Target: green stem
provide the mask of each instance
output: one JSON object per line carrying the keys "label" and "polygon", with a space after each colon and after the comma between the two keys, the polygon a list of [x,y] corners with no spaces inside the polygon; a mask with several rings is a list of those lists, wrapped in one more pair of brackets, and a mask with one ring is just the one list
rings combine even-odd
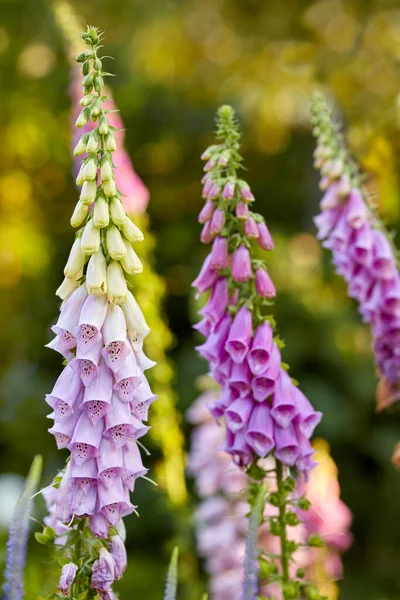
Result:
{"label": "green stem", "polygon": [[282,501],[279,507],[279,527],[281,547],[281,556],[282,576],[281,583],[286,585],[289,581],[289,565],[287,543],[288,542],[286,528],[286,499],[282,489],[283,479],[283,468],[282,464],[279,460],[275,459],[276,463],[276,471],[278,492],[282,499]]}

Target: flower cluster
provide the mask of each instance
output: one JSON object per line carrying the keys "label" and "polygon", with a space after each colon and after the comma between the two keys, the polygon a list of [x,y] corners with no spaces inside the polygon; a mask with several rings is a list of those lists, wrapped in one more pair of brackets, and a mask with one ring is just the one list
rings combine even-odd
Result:
{"label": "flower cluster", "polygon": [[321,172],[320,188],[325,192],[320,204],[321,212],[315,219],[319,239],[324,240],[322,245],[331,251],[336,272],[342,276],[348,285],[348,295],[359,302],[359,311],[364,321],[370,323],[373,337],[373,348],[381,382],[378,395],[378,408],[382,408],[400,398],[400,275],[397,265],[397,252],[379,217],[371,206],[355,164],[351,159],[343,142],[341,134],[323,97],[317,94],[312,104],[312,116],[317,143],[315,154],[315,165]]}
{"label": "flower cluster", "polygon": [[[50,431],[55,437],[58,448],[69,448],[70,456],[65,471],[57,481],[52,500],[51,516],[59,526],[73,523],[84,536],[96,535],[113,548],[117,543],[112,533],[120,525],[122,517],[134,511],[129,492],[133,491],[136,479],[148,472],[143,466],[137,440],[150,429],[146,424],[149,406],[155,399],[143,372],[155,364],[143,353],[143,341],[149,329],[134,295],[129,291],[126,276],[141,272],[142,266],[131,244],[143,240],[142,233],[125,213],[114,175],[113,153],[116,149],[114,129],[110,124],[104,106],[102,61],[97,54],[100,41],[99,32],[91,27],[81,36],[90,48],[76,58],[82,65],[84,95],[80,102],[83,108],[77,120],[77,127],[84,127],[90,120],[98,125],[89,133],[84,133],[74,150],[76,155],[86,154],[76,180],[82,189],[70,224],[76,227],[83,225],[77,234],[64,270],[65,278],[57,293],[63,301],[59,317],[52,329],[56,335],[49,345],[65,358],[65,367],[46,400],[53,410],[50,416],[55,421]],[[112,569],[107,547],[101,547],[92,568],[91,586],[106,598],[112,581],[122,573],[122,568]],[[71,569],[65,576],[68,582],[72,575]],[[99,583],[102,576],[106,582],[102,588]],[[119,546],[115,552],[123,553]]]}
{"label": "flower cluster", "polygon": [[276,292],[266,269],[265,262],[253,257],[256,245],[265,250],[273,250],[273,242],[263,218],[250,210],[254,197],[248,185],[236,175],[241,163],[239,152],[239,133],[230,107],[222,107],[218,114],[218,136],[223,143],[208,148],[201,157],[206,160],[203,193],[206,201],[198,219],[203,225],[201,238],[204,243],[212,243],[211,252],[206,258],[200,273],[193,285],[201,293],[211,291],[208,302],[200,312],[202,319],[195,327],[208,339],[197,350],[210,363],[210,374],[221,386],[221,393],[212,410],[215,417],[225,416],[227,431],[224,449],[242,464],[251,464],[254,455],[263,458],[273,451],[276,458],[286,465],[307,471],[312,467],[312,450],[309,439],[321,417],[291,379],[282,363],[280,350],[282,343],[274,333],[273,318],[265,312]]}
{"label": "flower cluster", "polygon": [[[210,590],[214,600],[240,600],[242,596],[242,585],[244,574],[245,541],[248,523],[245,517],[249,511],[246,495],[252,480],[219,448],[224,436],[223,428],[217,426],[208,409],[216,399],[216,391],[207,391],[201,395],[187,413],[187,420],[195,425],[192,435],[192,442],[188,468],[195,478],[197,491],[202,500],[195,514],[197,544],[200,555],[205,558]],[[305,569],[306,579],[318,581],[330,600],[337,600],[337,589],[333,582],[342,577],[341,553],[349,547],[352,538],[350,533],[351,513],[341,499],[336,467],[329,455],[326,443],[319,439],[315,445],[317,466],[313,469],[307,482],[298,480],[296,494],[304,493],[311,503],[310,511],[298,511],[304,522],[292,527],[293,536],[303,544],[315,534],[323,536],[326,543],[324,548],[314,547],[305,552],[300,549],[294,554],[291,569],[293,577],[297,568]],[[258,544],[260,551],[267,555],[279,551],[277,538],[271,535],[267,522],[259,530]],[[260,581],[260,593],[267,597],[282,598],[279,587],[276,583],[263,585]],[[277,508],[265,507],[265,517],[276,514]],[[276,488],[276,482],[267,477],[268,488]]]}

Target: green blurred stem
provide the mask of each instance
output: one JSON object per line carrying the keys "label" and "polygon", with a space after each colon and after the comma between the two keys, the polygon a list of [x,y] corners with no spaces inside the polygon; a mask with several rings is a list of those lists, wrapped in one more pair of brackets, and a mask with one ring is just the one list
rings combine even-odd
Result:
{"label": "green blurred stem", "polygon": [[288,542],[286,528],[286,504],[285,493],[283,487],[283,468],[282,463],[276,459],[276,471],[278,492],[280,497],[282,500],[279,507],[279,518],[278,516],[281,547],[282,584],[285,584],[289,582],[289,566],[287,542]]}

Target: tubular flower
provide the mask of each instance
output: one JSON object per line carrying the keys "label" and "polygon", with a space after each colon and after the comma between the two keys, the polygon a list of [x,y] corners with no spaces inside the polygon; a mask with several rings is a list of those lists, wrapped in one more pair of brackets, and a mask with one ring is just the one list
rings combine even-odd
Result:
{"label": "tubular flower", "polygon": [[[197,492],[201,499],[195,515],[196,536],[199,553],[206,561],[210,592],[215,600],[241,600],[244,571],[245,544],[248,524],[245,516],[250,511],[246,495],[252,480],[220,448],[224,435],[223,428],[217,425],[209,410],[218,394],[210,389],[201,395],[187,413],[187,419],[194,425],[188,469],[195,478]],[[307,482],[300,476],[296,488],[296,495],[304,494],[311,503],[309,511],[296,510],[303,522],[291,527],[293,537],[300,543],[304,544],[314,535],[324,536],[326,547],[314,547],[307,553],[300,550],[293,555],[295,563],[290,567],[293,578],[298,568],[304,569],[306,580],[315,580],[322,587],[324,595],[330,600],[337,600],[338,592],[336,585],[330,582],[342,578],[342,567],[341,554],[350,546],[352,539],[349,529],[352,514],[341,499],[336,467],[329,455],[327,444],[322,440],[317,440],[313,445],[316,450],[316,468],[312,470]],[[272,535],[266,522],[259,530],[259,550],[266,554],[279,551],[277,538]],[[282,599],[281,592],[275,583],[259,586],[263,596]],[[264,519],[277,515],[277,508],[265,507]],[[276,490],[276,482],[269,477],[266,482],[271,490]],[[271,458],[261,462],[268,468],[272,465]]]}
{"label": "tubular flower", "polygon": [[357,301],[363,321],[370,324],[373,338],[373,347],[380,383],[378,389],[378,409],[382,409],[400,399],[400,327],[399,323],[400,307],[400,275],[397,263],[397,251],[390,236],[386,231],[377,213],[371,206],[367,194],[363,188],[357,166],[351,158],[324,98],[319,94],[314,97],[311,109],[317,143],[315,154],[315,165],[321,172],[321,188],[324,192],[320,205],[321,212],[314,220],[323,246],[331,251],[336,272],[344,278],[348,286],[348,294]]}
{"label": "tubular flower", "polygon": [[280,537],[281,549],[279,565],[272,557],[270,566],[278,572],[274,577],[285,594],[289,586],[299,595],[309,589],[307,585],[291,575],[289,566],[297,544],[288,540],[286,528],[288,515],[292,514],[291,502],[298,502],[291,496],[296,483],[289,475],[290,468],[307,473],[314,467],[313,450],[309,440],[322,415],[314,409],[289,375],[281,357],[282,342],[274,329],[274,319],[269,313],[269,307],[276,292],[264,261],[254,257],[258,247],[269,251],[275,246],[262,216],[250,210],[255,199],[247,183],[238,177],[237,172],[243,162],[239,153],[240,135],[233,110],[229,105],[219,108],[217,119],[217,134],[220,144],[211,146],[203,153],[205,175],[202,180],[205,205],[198,220],[203,224],[202,242],[212,244],[212,249],[193,284],[199,293],[209,292],[208,301],[200,311],[201,321],[194,327],[207,338],[196,350],[208,362],[210,375],[220,387],[218,397],[210,410],[217,420],[224,418],[226,427],[222,449],[232,456],[235,462],[249,473],[257,474],[255,484],[261,489],[263,468],[258,460],[270,457],[274,464],[277,482],[277,495],[267,495],[267,505],[279,506],[279,515],[269,517],[271,533]]}
{"label": "tubular flower", "polygon": [[[143,352],[143,341],[150,331],[133,294],[128,290],[122,258],[115,255],[115,234],[131,248],[126,236],[126,229],[135,230],[136,240],[140,239],[141,233],[126,216],[121,228],[110,220],[97,227],[94,223],[97,202],[109,206],[112,199],[119,198],[120,189],[106,186],[97,169],[106,163],[111,167],[107,174],[114,182],[112,150],[107,150],[107,136],[113,135],[104,106],[102,62],[97,55],[101,34],[93,27],[81,36],[90,48],[77,57],[84,73],[82,109],[77,125],[90,118],[98,125],[93,131],[98,145],[87,148],[87,133],[82,136],[80,144],[85,145],[87,154],[82,163],[83,178],[93,177],[91,164],[95,164],[93,203],[74,244],[79,244],[85,259],[78,269],[88,269],[76,279],[76,267],[72,271],[75,290],[64,295],[59,317],[53,329],[56,336],[49,345],[63,355],[66,364],[53,389],[46,399],[53,412],[49,416],[55,421],[49,431],[54,435],[58,448],[69,448],[70,459],[52,494],[54,506],[51,510],[51,517],[55,524],[71,524],[84,529],[89,521],[92,534],[105,539],[106,543],[93,567],[94,589],[108,594],[112,580],[121,576],[123,569],[123,550],[118,549],[117,568],[109,566],[116,559],[112,556],[113,540],[108,540],[123,517],[134,511],[129,492],[134,490],[135,480],[147,472],[142,463],[137,440],[147,433],[148,408],[156,397],[151,390],[144,372],[155,364]],[[93,272],[89,274],[91,259],[100,255],[102,260],[93,266]],[[101,579],[107,570],[107,577],[100,588]],[[111,543],[111,554],[106,550]]]}

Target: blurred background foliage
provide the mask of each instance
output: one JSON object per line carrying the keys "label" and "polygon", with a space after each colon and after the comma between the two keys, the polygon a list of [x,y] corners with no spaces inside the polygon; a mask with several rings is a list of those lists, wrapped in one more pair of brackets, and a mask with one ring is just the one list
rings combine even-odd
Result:
{"label": "blurred background foliage", "polygon": [[[286,0],[85,0],[70,3],[83,20],[106,30],[107,53],[116,57],[109,69],[118,75],[111,81],[113,94],[127,128],[126,145],[136,169],[150,189],[150,226],[155,238],[156,270],[165,278],[167,297],[164,308],[175,340],[169,356],[177,370],[176,385],[182,413],[197,395],[195,380],[207,368],[192,349],[198,338],[190,329],[197,310],[190,287],[206,251],[199,243],[200,153],[212,140],[214,112],[219,103],[233,103],[242,119],[247,177],[277,243],[268,264],[279,291],[276,308],[280,330],[287,343],[285,358],[316,408],[324,411],[324,420],[317,433],[327,439],[338,467],[343,499],[353,511],[355,543],[344,559],[346,577],[339,596],[344,600],[396,600],[400,593],[400,476],[389,462],[394,444],[400,437],[399,419],[394,412],[382,415],[375,412],[375,376],[368,329],[361,324],[353,302],[346,297],[343,282],[333,274],[328,257],[313,237],[312,215],[316,214],[319,199],[318,180],[312,166],[313,143],[308,114],[309,93],[317,87],[337,99],[347,126],[351,147],[365,169],[373,174],[370,186],[389,225],[399,226],[400,74],[400,9],[398,0]],[[73,235],[68,222],[77,194],[71,173],[69,67],[65,43],[49,0],[0,0],[0,309],[0,427],[1,561],[9,513],[34,453],[44,454],[46,484],[63,462],[47,430],[45,394],[50,389],[60,369],[60,359],[44,347],[58,308],[55,294]],[[181,600],[197,600],[206,583],[195,555],[190,516],[194,498],[180,506],[162,489],[140,480],[134,495],[142,516],[127,519],[130,567],[120,586],[121,596],[160,600],[170,550],[175,542],[181,547]],[[27,573],[27,598],[35,598],[58,575],[45,550],[31,545]],[[154,439],[150,443],[152,471],[156,470],[162,454]],[[45,510],[38,501],[38,518]]]}

